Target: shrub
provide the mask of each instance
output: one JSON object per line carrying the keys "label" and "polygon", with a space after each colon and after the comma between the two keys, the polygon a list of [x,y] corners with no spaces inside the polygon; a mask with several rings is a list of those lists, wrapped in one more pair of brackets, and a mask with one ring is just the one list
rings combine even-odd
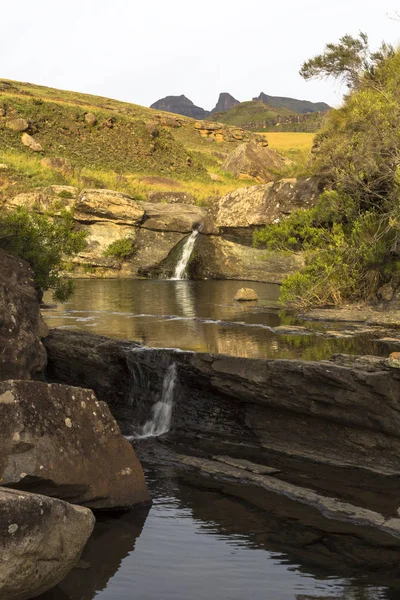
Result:
{"label": "shrub", "polygon": [[65,302],[73,292],[73,283],[62,274],[64,259],[72,256],[81,251],[85,246],[86,233],[82,231],[76,231],[72,212],[64,210],[57,214],[49,212],[42,214],[31,212],[22,207],[12,212],[6,212],[0,213],[0,247],[12,254],[27,261],[33,269],[37,291],[40,298],[45,290],[53,289],[53,296],[56,301]]}
{"label": "shrub", "polygon": [[117,240],[116,240],[108,245],[104,252],[104,257],[114,258],[121,262],[127,260],[135,255],[137,251],[133,238],[128,237]]}

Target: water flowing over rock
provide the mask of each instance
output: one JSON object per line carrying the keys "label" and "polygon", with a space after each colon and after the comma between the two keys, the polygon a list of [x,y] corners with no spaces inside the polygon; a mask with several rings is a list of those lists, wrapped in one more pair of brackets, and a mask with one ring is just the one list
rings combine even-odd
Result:
{"label": "water flowing over rock", "polygon": [[41,341],[48,331],[40,314],[39,303],[34,285],[33,274],[27,263],[0,250],[0,379],[17,378],[32,378],[39,377],[44,370],[46,363],[46,353]]}
{"label": "water flowing over rock", "polygon": [[174,275],[171,279],[179,280],[184,279],[186,275],[188,264],[192,254],[194,247],[199,231],[197,230],[193,230],[192,234],[188,237],[184,244],[182,248],[182,253],[174,271]]}
{"label": "water flowing over rock", "polygon": [[152,418],[146,422],[141,430],[133,438],[143,439],[153,437],[157,437],[168,432],[170,428],[173,408],[175,385],[176,387],[177,371],[176,364],[174,363],[169,366],[165,374],[162,387],[162,392],[160,400],[155,403],[152,409]]}
{"label": "water flowing over rock", "polygon": [[1,553],[0,576],[0,596],[2,600],[27,600],[48,590],[60,582],[77,563],[83,548],[92,532],[94,524],[94,516],[89,509],[69,504],[61,500],[10,489],[0,488],[0,545]]}
{"label": "water flowing over rock", "polygon": [[0,434],[0,475],[3,485],[56,497],[75,503],[98,509],[126,508],[149,502],[149,498],[141,467],[131,446],[123,437],[106,404],[98,401],[91,390],[31,381],[6,381],[0,383],[0,421],[3,425]]}

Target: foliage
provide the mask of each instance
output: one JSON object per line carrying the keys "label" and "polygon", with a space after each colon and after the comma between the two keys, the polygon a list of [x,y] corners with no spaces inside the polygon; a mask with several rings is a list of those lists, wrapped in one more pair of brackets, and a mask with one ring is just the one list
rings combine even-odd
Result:
{"label": "foliage", "polygon": [[62,275],[63,263],[64,259],[73,256],[85,247],[85,232],[75,230],[73,217],[72,213],[64,209],[57,213],[48,212],[41,214],[29,211],[21,207],[12,212],[0,212],[0,246],[8,252],[27,261],[33,269],[37,289],[40,294],[52,288],[54,300],[65,302],[73,292],[73,282]]}
{"label": "foliage", "polygon": [[361,31],[358,36],[354,37],[348,34],[340,38],[339,42],[335,44],[331,43],[327,44],[323,53],[310,59],[302,64],[300,75],[305,79],[333,77],[333,78],[343,80],[349,88],[355,88],[360,85],[365,78],[373,78],[377,67],[386,59],[394,55],[393,47],[387,44],[383,43],[377,52],[372,52],[369,47],[368,36]]}
{"label": "foliage", "polygon": [[281,301],[288,305],[302,307],[336,305],[346,302],[377,301],[379,287],[386,283],[399,281],[400,265],[397,250],[400,240],[400,188],[400,53],[383,44],[380,51],[374,54],[369,51],[367,37],[360,33],[359,38],[343,37],[338,45],[328,45],[324,54],[304,64],[302,69],[304,77],[325,76],[344,77],[352,88],[342,107],[327,114],[322,131],[316,136],[312,152],[311,171],[323,181],[328,191],[323,194],[314,209],[293,213],[290,217],[255,234],[255,243],[264,247],[304,252],[306,265],[302,271],[287,278],[282,287]]}
{"label": "foliage", "polygon": [[104,256],[107,257],[114,258],[121,262],[127,260],[135,255],[137,251],[137,248],[132,238],[127,237],[117,240],[116,240],[108,245],[104,252]]}

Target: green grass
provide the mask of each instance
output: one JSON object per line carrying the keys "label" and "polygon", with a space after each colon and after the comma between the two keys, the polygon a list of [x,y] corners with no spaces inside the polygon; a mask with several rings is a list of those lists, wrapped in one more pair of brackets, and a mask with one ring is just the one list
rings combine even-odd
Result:
{"label": "green grass", "polygon": [[[195,128],[195,120],[111,99],[68,91],[59,90],[31,84],[0,80],[0,106],[6,109],[6,117],[0,117],[0,162],[6,164],[9,169],[0,171],[0,203],[7,198],[20,192],[55,184],[76,186],[79,190],[90,187],[113,189],[127,193],[139,200],[144,200],[150,191],[165,191],[172,188],[165,181],[171,180],[177,189],[193,195],[197,204],[206,205],[230,191],[245,185],[254,185],[254,181],[244,181],[222,171],[221,166],[224,159],[241,141],[219,143],[203,138]],[[25,118],[30,124],[29,132],[44,148],[44,154],[34,154],[21,144],[21,134],[5,127],[7,120],[16,116]],[[42,156],[62,158],[68,160],[71,167],[63,171],[41,165]],[[92,127],[85,120],[85,112],[93,112],[98,122]],[[210,174],[218,175],[219,181],[212,180]],[[246,139],[253,135],[247,132]]]}

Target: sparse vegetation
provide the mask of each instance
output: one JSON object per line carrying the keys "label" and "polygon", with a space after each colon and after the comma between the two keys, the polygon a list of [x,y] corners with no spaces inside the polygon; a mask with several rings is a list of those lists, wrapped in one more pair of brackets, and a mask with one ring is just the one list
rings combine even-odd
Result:
{"label": "sparse vegetation", "polygon": [[125,261],[133,257],[137,251],[137,249],[133,239],[128,237],[117,240],[108,245],[104,252],[104,256],[110,258],[114,258],[121,262]]}

